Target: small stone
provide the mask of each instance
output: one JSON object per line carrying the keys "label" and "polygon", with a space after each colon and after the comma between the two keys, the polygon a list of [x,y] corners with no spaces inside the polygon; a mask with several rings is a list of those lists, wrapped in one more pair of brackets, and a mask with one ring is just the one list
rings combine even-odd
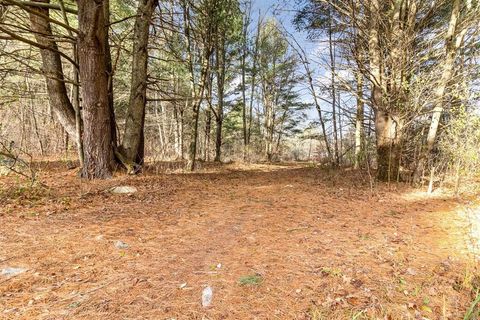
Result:
{"label": "small stone", "polygon": [[95,238],[96,241],[100,241],[104,239],[104,236],[102,235],[97,235]]}
{"label": "small stone", "polygon": [[137,188],[130,186],[118,186],[110,189],[110,192],[116,194],[130,194],[135,193],[138,191]]}
{"label": "small stone", "polygon": [[119,240],[117,240],[116,242],[115,240],[114,246],[118,249],[126,249],[130,246],[128,244],[123,242]]}
{"label": "small stone", "polygon": [[180,289],[184,289],[187,285],[186,281],[185,283],[182,283],[179,287]]}
{"label": "small stone", "polygon": [[412,268],[408,268],[406,271],[406,273],[413,276],[417,275],[417,274],[416,270]]}
{"label": "small stone", "polygon": [[213,289],[209,286],[208,286],[204,288],[202,292],[202,305],[203,307],[207,307],[211,305],[213,297]]}
{"label": "small stone", "polygon": [[248,236],[247,239],[247,241],[251,243],[255,243],[256,242],[256,238],[252,236]]}
{"label": "small stone", "polygon": [[300,289],[296,289],[296,293],[298,294],[301,293],[302,290]]}
{"label": "small stone", "polygon": [[221,269],[222,265],[221,263],[218,263],[216,267],[217,269]]}
{"label": "small stone", "polygon": [[3,276],[15,276],[25,272],[28,269],[22,268],[14,268],[11,267],[3,269],[2,270],[0,274]]}

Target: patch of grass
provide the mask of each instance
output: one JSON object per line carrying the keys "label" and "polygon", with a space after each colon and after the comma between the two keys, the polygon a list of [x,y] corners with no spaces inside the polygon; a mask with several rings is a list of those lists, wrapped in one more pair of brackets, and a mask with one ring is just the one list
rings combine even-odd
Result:
{"label": "patch of grass", "polygon": [[361,310],[363,311],[357,312],[353,314],[351,319],[354,320],[358,320],[363,319],[363,318],[365,311]]}
{"label": "patch of grass", "polygon": [[72,303],[68,305],[68,308],[76,308],[80,306],[81,304],[81,302],[77,301],[76,302],[72,302]]}
{"label": "patch of grass", "polygon": [[466,320],[475,320],[479,318],[480,314],[479,304],[480,302],[480,292],[478,291],[477,290],[476,296],[472,303],[471,304],[470,308],[467,311],[463,319]]}
{"label": "patch of grass", "polygon": [[455,281],[453,285],[454,290],[459,291],[464,290],[468,290],[474,293],[480,290],[480,275],[477,270],[472,270],[472,268],[468,267],[467,266],[463,275],[455,277]]}
{"label": "patch of grass", "polygon": [[39,185],[28,186],[19,184],[15,187],[4,188],[0,189],[0,201],[10,202],[15,201],[19,201],[24,200],[32,202],[36,202],[49,195],[48,189],[44,188],[43,186]]}
{"label": "patch of grass", "polygon": [[263,279],[261,275],[257,274],[253,275],[242,276],[239,280],[239,284],[243,286],[255,286],[260,285],[263,281]]}
{"label": "patch of grass", "polygon": [[324,267],[321,269],[321,273],[324,275],[329,275],[337,277],[341,277],[343,275],[342,271],[338,268],[334,268]]}
{"label": "patch of grass", "polygon": [[314,320],[322,320],[326,319],[326,317],[322,311],[323,310],[321,310],[317,308],[310,308],[308,311],[308,313],[309,319]]}

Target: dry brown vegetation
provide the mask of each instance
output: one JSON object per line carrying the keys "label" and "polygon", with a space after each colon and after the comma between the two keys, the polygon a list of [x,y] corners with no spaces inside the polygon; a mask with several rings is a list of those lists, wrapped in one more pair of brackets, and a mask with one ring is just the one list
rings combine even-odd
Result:
{"label": "dry brown vegetation", "polygon": [[[28,270],[14,277],[0,277],[0,318],[5,319],[422,319],[461,319],[467,311],[480,284],[469,243],[468,221],[460,212],[468,203],[440,193],[429,197],[402,184],[381,184],[370,190],[368,179],[359,172],[343,170],[334,171],[302,165],[228,165],[207,168],[196,174],[160,173],[154,167],[139,177],[120,175],[109,181],[82,181],[62,163],[43,163],[38,175],[48,187],[18,187],[23,183],[13,176],[0,178],[0,268],[22,267]],[[107,189],[120,185],[135,186],[139,191],[131,195],[112,195]],[[207,308],[201,307],[201,293],[205,285],[213,287],[213,304]],[[114,244],[118,239],[129,245],[128,249],[117,249]]]}

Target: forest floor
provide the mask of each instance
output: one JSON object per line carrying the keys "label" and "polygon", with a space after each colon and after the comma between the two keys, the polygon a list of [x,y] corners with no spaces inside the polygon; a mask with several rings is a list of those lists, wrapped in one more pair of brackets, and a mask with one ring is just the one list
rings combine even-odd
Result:
{"label": "forest floor", "polygon": [[[371,188],[368,177],[363,173],[346,170],[335,171],[298,164],[245,166],[232,164],[204,169],[197,173],[162,172],[165,168],[153,168],[138,177],[122,175],[106,181],[83,182],[61,162],[40,165],[39,179],[48,187],[26,187],[16,176],[0,177],[0,269],[23,268],[23,273],[11,276],[0,274],[0,319],[464,319],[480,285],[474,252],[477,230],[466,207],[472,202],[440,192],[430,196],[402,184],[381,184]],[[202,290],[207,286],[213,288],[213,299],[210,307],[201,307]],[[134,186],[139,191],[129,195],[108,192],[114,186]]]}

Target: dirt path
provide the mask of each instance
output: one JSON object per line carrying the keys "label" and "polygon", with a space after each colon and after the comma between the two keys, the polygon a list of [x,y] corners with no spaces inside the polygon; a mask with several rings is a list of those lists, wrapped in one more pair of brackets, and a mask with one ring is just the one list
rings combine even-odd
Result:
{"label": "dirt path", "polygon": [[[134,178],[123,177],[101,182],[80,182],[71,171],[45,171],[47,184],[54,187],[49,191],[10,190],[13,179],[4,179],[0,213],[0,268],[22,267],[28,270],[13,278],[0,277],[0,319],[351,319],[354,315],[374,318],[413,319],[420,314],[430,319],[461,319],[471,300],[472,273],[471,256],[465,250],[463,221],[456,213],[457,201],[439,198],[426,198],[403,186],[379,186],[373,194],[366,179],[353,172],[330,172],[320,169],[290,166],[258,166],[243,170],[231,170],[227,167],[212,173],[148,175]],[[137,186],[138,192],[132,195],[115,195],[104,191],[115,185]],[[213,287],[213,303],[208,309],[201,306],[201,293],[205,285]],[[113,245],[117,239],[129,244],[127,249],[118,249]],[[258,284],[242,285],[240,279],[247,276]]]}

